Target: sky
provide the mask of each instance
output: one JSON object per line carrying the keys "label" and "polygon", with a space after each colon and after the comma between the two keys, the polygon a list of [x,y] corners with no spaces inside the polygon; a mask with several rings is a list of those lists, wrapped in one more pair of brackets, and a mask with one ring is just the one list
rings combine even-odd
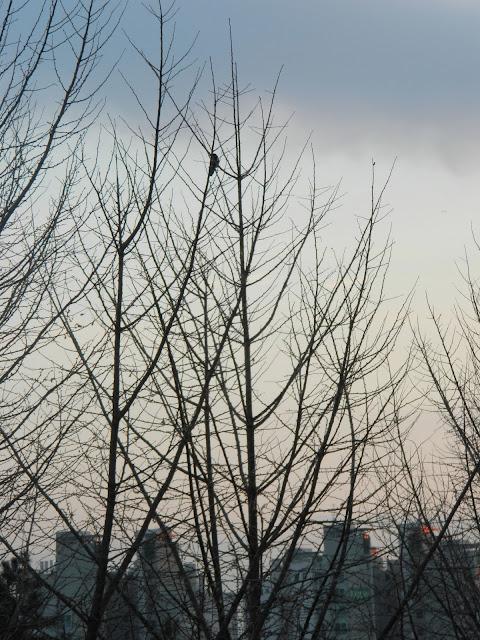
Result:
{"label": "sky", "polygon": [[[296,154],[310,135],[317,158],[318,183],[331,186],[341,181],[341,205],[332,212],[332,230],[328,238],[341,253],[346,224],[355,226],[355,218],[369,213],[373,160],[379,186],[395,167],[384,199],[392,210],[389,218],[394,244],[389,291],[394,295],[407,295],[414,286],[413,319],[417,314],[422,325],[427,322],[426,293],[435,307],[448,316],[458,294],[465,251],[471,256],[476,277],[480,278],[480,251],[476,252],[471,229],[480,234],[480,0],[276,0],[178,0],[176,4],[176,46],[180,54],[196,39],[190,56],[192,73],[211,58],[217,78],[227,78],[230,59],[229,23],[241,81],[262,93],[271,89],[281,71],[276,106],[280,119],[291,118],[287,131],[288,143]],[[107,55],[122,57],[110,81],[115,90],[106,89],[106,112],[116,114],[124,99],[120,73],[142,84],[141,68],[126,39],[124,32],[139,46],[147,46],[157,35],[142,0],[127,0],[120,31],[115,35],[115,50]],[[145,81],[142,91],[148,92],[151,86]]]}
{"label": "sky", "polygon": [[[346,225],[355,226],[355,217],[369,214],[373,160],[379,186],[395,167],[385,196],[394,243],[389,290],[390,295],[407,295],[415,286],[412,319],[417,315],[422,326],[427,323],[426,294],[435,308],[448,316],[459,293],[464,253],[470,254],[476,276],[480,277],[480,251],[475,250],[471,229],[480,234],[480,0],[265,0],[178,0],[176,4],[176,46],[180,55],[195,40],[191,55],[191,74],[211,58],[216,77],[227,79],[230,60],[229,28],[230,24],[240,79],[260,93],[270,90],[281,73],[275,108],[281,120],[291,118],[287,131],[288,143],[295,155],[310,136],[315,150],[319,183],[327,186],[340,183],[341,205],[332,212],[332,229],[328,238],[341,253]],[[116,70],[106,86],[106,112],[115,114],[124,104],[125,87],[119,73],[135,81],[146,94],[151,86],[142,78],[143,68],[126,40],[126,34],[139,46],[147,48],[158,35],[142,0],[128,0],[111,57],[121,56]],[[429,425],[433,433],[435,417]]]}
{"label": "sky", "polygon": [[[192,53],[198,67],[211,58],[216,76],[228,78],[230,23],[240,78],[260,93],[273,87],[277,75],[281,71],[276,107],[281,119],[292,117],[286,134],[294,154],[310,135],[315,150],[319,184],[330,185],[340,182],[341,206],[334,211],[330,239],[340,251],[347,228],[356,226],[356,217],[368,213],[371,194],[372,165],[375,161],[376,184],[381,185],[395,164],[384,201],[390,210],[391,233],[394,243],[389,284],[389,295],[404,296],[414,288],[411,322],[431,332],[429,304],[448,321],[456,302],[465,305],[462,297],[466,255],[471,260],[473,277],[480,278],[480,251],[475,247],[474,234],[480,235],[480,5],[478,0],[274,0],[178,0],[175,15],[177,44],[186,47],[197,37]],[[434,444],[439,423],[434,416],[423,413],[416,427],[415,442],[431,437]],[[134,1],[127,10],[129,27],[139,35],[144,34],[140,12],[133,14]],[[404,333],[403,351],[409,348],[411,336]]]}
{"label": "sky", "polygon": [[[229,20],[240,78],[260,92],[271,89],[281,69],[276,111],[284,118],[293,115],[287,133],[294,149],[311,135],[316,154],[319,182],[328,186],[341,181],[342,207],[334,215],[353,224],[353,215],[362,215],[369,203],[373,159],[377,184],[381,184],[396,163],[385,199],[391,207],[392,236],[395,242],[391,274],[392,290],[402,294],[416,286],[415,312],[424,317],[426,292],[435,306],[445,312],[452,307],[462,281],[459,274],[467,251],[475,263],[472,228],[480,232],[479,206],[480,134],[480,3],[468,0],[300,0],[244,0],[240,2],[180,0],[176,3],[176,44],[180,50],[197,38],[192,53],[195,68],[211,57],[217,76],[226,76],[229,62]],[[140,1],[129,2],[123,22],[134,39],[148,39],[148,28]],[[127,54],[121,64],[128,69],[132,63]]]}

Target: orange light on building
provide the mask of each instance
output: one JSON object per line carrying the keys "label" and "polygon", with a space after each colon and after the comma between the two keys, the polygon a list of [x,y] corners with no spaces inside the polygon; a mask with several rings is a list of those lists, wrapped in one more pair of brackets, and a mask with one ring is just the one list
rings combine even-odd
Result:
{"label": "orange light on building", "polygon": [[420,528],[420,532],[425,535],[433,535],[434,530],[435,531],[439,531],[439,528],[435,527],[431,527],[427,525],[421,525]]}
{"label": "orange light on building", "polygon": [[171,539],[178,537],[178,534],[176,534],[172,532],[168,532],[167,535],[166,535],[162,533],[156,535],[155,538],[157,540],[164,541],[168,538],[167,537]]}

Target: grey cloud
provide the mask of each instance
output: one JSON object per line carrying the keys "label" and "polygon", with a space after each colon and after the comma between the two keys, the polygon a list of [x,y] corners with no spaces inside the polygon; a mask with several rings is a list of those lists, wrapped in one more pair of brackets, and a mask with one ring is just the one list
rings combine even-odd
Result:
{"label": "grey cloud", "polygon": [[186,20],[191,31],[200,30],[199,50],[222,61],[227,52],[228,18],[231,17],[237,56],[246,75],[254,75],[253,81],[266,86],[281,65],[285,65],[284,81],[288,89],[300,99],[313,97],[331,103],[356,101],[382,108],[400,109],[409,108],[444,110],[453,105],[469,103],[473,106],[480,102],[480,24],[478,9],[467,4],[423,1],[347,0],[320,0],[296,3],[268,0],[261,2],[224,3],[219,1],[200,3],[190,0],[180,6],[179,21]]}
{"label": "grey cloud", "polygon": [[[289,0],[244,0],[240,2],[179,0],[177,16],[177,50],[187,47],[199,31],[199,37],[193,52],[199,65],[212,56],[218,80],[228,79],[229,61],[228,19],[231,19],[235,51],[239,66],[240,80],[262,91],[271,87],[280,68],[284,64],[279,94],[280,101],[292,111],[299,112],[308,129],[315,129],[324,149],[341,149],[353,153],[385,149],[393,155],[434,154],[455,170],[478,160],[480,137],[480,3],[467,0],[306,0],[293,3]],[[142,36],[144,42],[153,41],[156,35],[147,33],[144,12],[131,9],[125,25]]]}

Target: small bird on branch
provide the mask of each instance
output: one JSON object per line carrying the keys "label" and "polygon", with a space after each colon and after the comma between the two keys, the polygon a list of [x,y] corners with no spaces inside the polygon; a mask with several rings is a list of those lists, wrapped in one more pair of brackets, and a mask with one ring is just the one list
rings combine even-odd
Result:
{"label": "small bird on branch", "polygon": [[211,177],[212,176],[219,165],[219,158],[217,154],[213,153],[212,153],[210,158],[209,173],[209,177]]}

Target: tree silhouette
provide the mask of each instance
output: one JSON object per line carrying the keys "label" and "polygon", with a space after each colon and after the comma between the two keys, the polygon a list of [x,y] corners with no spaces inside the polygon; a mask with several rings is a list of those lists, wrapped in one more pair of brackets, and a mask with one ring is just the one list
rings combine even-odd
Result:
{"label": "tree silhouette", "polygon": [[29,563],[28,556],[25,552],[16,557],[2,561],[0,576],[0,637],[5,640],[27,640],[33,637],[40,637],[41,631],[45,624],[42,614],[47,592],[42,590],[32,568]]}

